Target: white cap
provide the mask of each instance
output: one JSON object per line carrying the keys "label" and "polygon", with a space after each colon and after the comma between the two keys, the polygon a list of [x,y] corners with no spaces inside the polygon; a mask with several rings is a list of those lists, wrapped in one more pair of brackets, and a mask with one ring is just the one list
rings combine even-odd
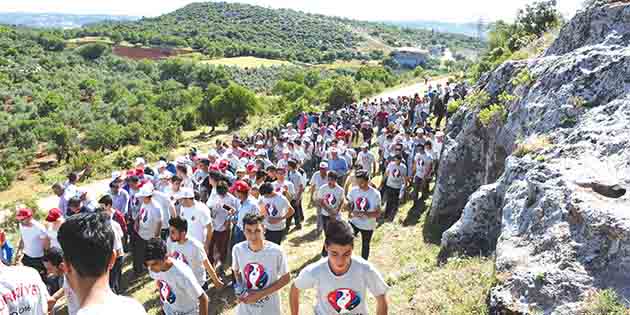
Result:
{"label": "white cap", "polygon": [[369,147],[368,143],[363,143],[361,146],[361,148],[369,148]]}
{"label": "white cap", "polygon": [[161,160],[159,162],[158,160],[157,167],[158,169],[161,168],[167,167],[167,163],[165,161]]}
{"label": "white cap", "polygon": [[259,140],[254,144],[259,145],[264,145],[264,142],[261,140]]}
{"label": "white cap", "polygon": [[145,185],[134,195],[137,197],[147,197],[152,196],[153,192],[153,186],[151,185]]}
{"label": "white cap", "polygon": [[173,177],[173,174],[172,173],[168,171],[164,171],[164,172],[159,174],[158,178],[161,179],[169,179]]}
{"label": "white cap", "polygon": [[209,149],[208,155],[207,153],[208,157],[217,157],[217,159],[219,155],[218,154],[216,150],[215,149],[211,149],[210,151]]}
{"label": "white cap", "polygon": [[176,158],[176,164],[187,164],[187,159],[183,156],[181,156]]}
{"label": "white cap", "polygon": [[111,177],[111,181],[114,181],[122,177],[122,173],[118,171],[113,171]]}
{"label": "white cap", "polygon": [[266,154],[266,150],[262,149],[258,149],[260,150],[257,150],[255,154],[257,155],[255,156],[259,156],[261,155],[265,156]]}
{"label": "white cap", "polygon": [[326,162],[321,162],[319,165],[320,168],[326,168],[327,170],[328,166],[328,163]]}
{"label": "white cap", "polygon": [[141,164],[144,165],[146,164],[146,161],[141,157],[137,157],[139,158],[136,158],[135,162],[135,166],[137,166]]}
{"label": "white cap", "polygon": [[188,187],[182,187],[179,192],[176,193],[174,197],[177,200],[187,198],[194,198],[194,192],[192,188]]}

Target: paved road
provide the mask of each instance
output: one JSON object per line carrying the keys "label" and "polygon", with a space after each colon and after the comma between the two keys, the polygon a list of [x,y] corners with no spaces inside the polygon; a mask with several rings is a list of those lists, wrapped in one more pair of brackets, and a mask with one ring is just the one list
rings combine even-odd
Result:
{"label": "paved road", "polygon": [[[398,88],[384,92],[369,99],[377,99],[381,98],[386,99],[390,97],[395,98],[399,96],[411,96],[424,90],[425,86],[423,83],[418,83]],[[97,198],[105,193],[108,189],[109,179],[104,179],[80,186],[80,189],[87,191],[92,198]],[[38,206],[40,209],[45,211],[58,206],[58,197],[54,195],[49,196],[38,200]],[[446,79],[442,79],[429,82],[434,85],[438,83],[446,84]]]}

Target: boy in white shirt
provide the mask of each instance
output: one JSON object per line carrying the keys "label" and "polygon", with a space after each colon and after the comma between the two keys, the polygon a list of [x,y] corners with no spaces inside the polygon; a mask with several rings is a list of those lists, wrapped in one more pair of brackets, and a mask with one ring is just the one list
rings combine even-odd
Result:
{"label": "boy in white shirt", "polygon": [[308,266],[302,270],[292,286],[290,294],[290,306],[292,315],[298,315],[300,303],[300,290],[316,288],[317,292],[317,297],[314,314],[318,315],[337,314],[346,314],[351,315],[368,314],[366,290],[370,292],[376,299],[376,315],[385,315],[389,312],[386,294],[389,288],[376,268],[364,259],[352,255],[354,239],[352,228],[349,224],[343,221],[336,221],[330,223],[326,233],[325,247],[328,253],[328,258],[323,258],[319,261]]}

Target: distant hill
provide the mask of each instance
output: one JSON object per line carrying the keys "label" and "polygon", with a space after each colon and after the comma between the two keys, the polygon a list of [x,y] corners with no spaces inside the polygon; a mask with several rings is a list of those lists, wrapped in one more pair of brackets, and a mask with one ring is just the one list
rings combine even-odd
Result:
{"label": "distant hill", "polygon": [[202,50],[208,55],[216,57],[252,56],[275,59],[297,60],[307,62],[326,62],[342,59],[379,59],[387,52],[396,47],[408,46],[425,47],[438,44],[447,46],[455,51],[462,49],[479,49],[483,44],[474,38],[458,34],[436,33],[425,30],[405,28],[383,23],[365,22],[302,12],[288,9],[273,9],[244,4],[219,2],[192,3],[169,14],[153,18],[145,18],[132,22],[109,22],[91,25],[75,31],[77,36],[107,36],[137,44],[156,46],[184,46]]}
{"label": "distant hill", "polygon": [[81,27],[88,24],[96,23],[106,21],[129,21],[141,19],[139,18],[141,17],[109,15],[80,15],[74,14],[52,13],[4,13],[0,12],[0,24],[14,25],[38,28],[64,28],[64,29]]}
{"label": "distant hill", "polygon": [[[449,33],[460,34],[474,37],[478,36],[478,23],[473,22],[461,23],[457,23],[434,21],[383,21],[386,23],[395,25],[403,27],[418,28],[419,29],[432,30]],[[482,35],[484,35],[488,25],[482,24]]]}

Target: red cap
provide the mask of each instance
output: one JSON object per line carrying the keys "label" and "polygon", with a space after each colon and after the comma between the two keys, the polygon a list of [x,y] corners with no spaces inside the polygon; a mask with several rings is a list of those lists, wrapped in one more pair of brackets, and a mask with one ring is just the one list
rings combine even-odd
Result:
{"label": "red cap", "polygon": [[126,177],[129,177],[136,176],[136,171],[134,170],[128,170],[126,173]]}
{"label": "red cap", "polygon": [[46,219],[47,222],[54,222],[58,220],[62,215],[61,210],[57,208],[52,208],[54,209],[50,209]]}
{"label": "red cap", "polygon": [[249,192],[250,188],[248,184],[245,182],[241,180],[239,180],[235,182],[234,186],[234,190],[237,192],[245,193]]}
{"label": "red cap", "polygon": [[224,170],[228,168],[229,164],[230,163],[226,160],[221,160],[219,163],[219,168],[222,170]]}
{"label": "red cap", "polygon": [[255,164],[248,164],[246,167],[247,172],[250,173],[257,172],[258,170],[258,169]]}
{"label": "red cap", "polygon": [[16,219],[19,220],[23,220],[29,218],[31,218],[33,214],[31,209],[26,208],[22,208],[17,210]]}
{"label": "red cap", "polygon": [[144,169],[140,168],[136,168],[138,169],[135,169],[135,175],[139,177],[143,177],[144,175]]}
{"label": "red cap", "polygon": [[215,163],[216,164],[212,164],[209,168],[209,170],[218,171],[219,171],[219,165]]}

